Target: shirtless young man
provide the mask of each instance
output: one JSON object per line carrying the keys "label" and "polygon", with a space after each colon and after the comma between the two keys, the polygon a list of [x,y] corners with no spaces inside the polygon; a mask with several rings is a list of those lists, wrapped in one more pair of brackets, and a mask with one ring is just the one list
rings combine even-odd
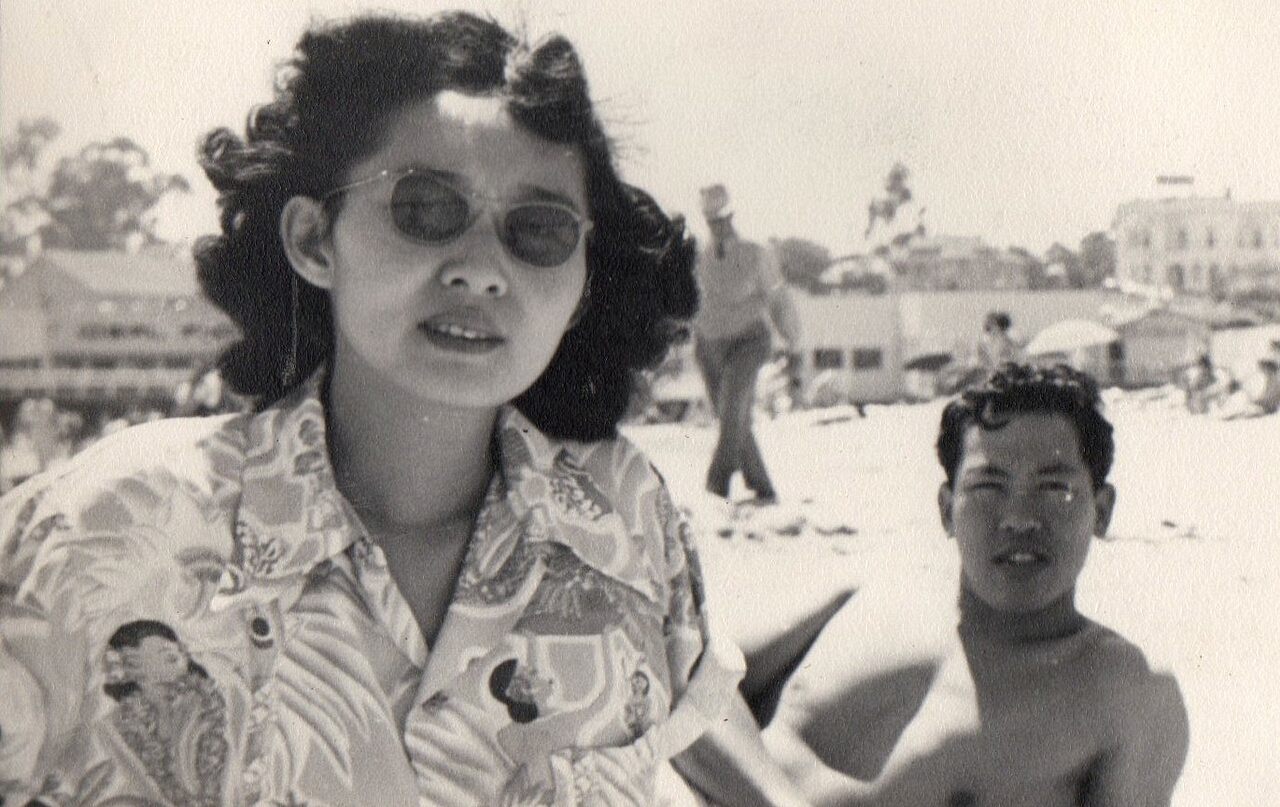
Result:
{"label": "shirtless young man", "polygon": [[1087,376],[1064,367],[1045,370],[1006,364],[945,408],[937,448],[947,478],[938,495],[942,524],[959,549],[959,597],[953,581],[919,592],[899,585],[863,588],[828,622],[786,685],[763,740],[807,798],[819,805],[891,805],[934,806],[1168,805],[1187,753],[1188,723],[1180,692],[1172,677],[1152,672],[1139,648],[1075,610],[1074,591],[1092,536],[1105,534],[1116,495],[1106,480],[1113,456],[1112,427],[1100,413],[1096,384]]}

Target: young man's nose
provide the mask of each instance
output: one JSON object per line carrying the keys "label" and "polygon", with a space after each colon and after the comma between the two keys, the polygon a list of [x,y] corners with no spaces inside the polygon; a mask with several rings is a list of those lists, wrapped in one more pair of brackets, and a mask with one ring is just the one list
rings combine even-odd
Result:
{"label": "young man's nose", "polygon": [[1015,517],[1007,517],[1000,522],[999,527],[1002,534],[1014,537],[1030,537],[1038,534],[1043,530],[1043,525],[1037,518],[1026,516],[1019,516]]}
{"label": "young man's nose", "polygon": [[1030,536],[1038,533],[1045,527],[1042,518],[1036,511],[1034,504],[1028,497],[1015,497],[1001,517],[998,526],[1002,533],[1016,537]]}
{"label": "young man's nose", "polygon": [[1011,494],[1005,504],[999,523],[1000,531],[1017,535],[1033,533],[1043,529],[1043,519],[1040,510],[1040,502],[1034,493],[1030,491],[1019,491]]}

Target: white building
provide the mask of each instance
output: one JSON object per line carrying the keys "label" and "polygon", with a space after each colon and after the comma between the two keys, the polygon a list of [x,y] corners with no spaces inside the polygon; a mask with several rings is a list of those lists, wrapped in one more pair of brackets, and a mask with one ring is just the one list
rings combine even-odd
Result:
{"label": "white building", "polygon": [[1168,297],[1180,293],[1220,297],[1260,288],[1280,289],[1280,201],[1243,202],[1225,198],[1190,197],[1133,200],[1119,206],[1112,227],[1117,253],[1116,276],[1123,289]]}

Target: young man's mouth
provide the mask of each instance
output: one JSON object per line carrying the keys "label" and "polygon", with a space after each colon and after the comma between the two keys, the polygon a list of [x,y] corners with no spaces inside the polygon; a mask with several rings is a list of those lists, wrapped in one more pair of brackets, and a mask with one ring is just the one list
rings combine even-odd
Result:
{"label": "young man's mouth", "polygon": [[1018,568],[1046,564],[1051,561],[1051,557],[1048,553],[1033,547],[1012,547],[997,554],[993,559],[995,564]]}

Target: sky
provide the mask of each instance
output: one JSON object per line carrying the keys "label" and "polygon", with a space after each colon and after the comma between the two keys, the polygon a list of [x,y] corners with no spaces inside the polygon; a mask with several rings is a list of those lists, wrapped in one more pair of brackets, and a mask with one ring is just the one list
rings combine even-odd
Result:
{"label": "sky", "polygon": [[1087,232],[1108,229],[1118,203],[1168,193],[1154,183],[1160,174],[1192,175],[1195,185],[1180,192],[1247,200],[1280,199],[1280,5],[1271,0],[905,0],[870,2],[859,0],[524,0],[380,2],[249,0],[4,0],[0,5],[0,133],[9,136],[19,120],[49,115],[63,126],[54,153],[74,152],[87,143],[125,134],[143,145],[157,170],[186,175],[194,190],[160,210],[160,231],[169,238],[187,238],[216,229],[212,191],[193,159],[200,135],[218,125],[240,130],[251,106],[269,100],[273,71],[311,19],[341,18],[372,7],[419,14],[442,8],[469,8],[524,27],[533,36],[560,31],[577,45],[626,179],[650,191],[664,206],[697,222],[699,186],[722,181],[732,196],[739,230],[749,237],[800,237],[821,243],[837,255],[866,250],[867,207],[896,161],[907,166],[916,204],[901,215],[937,234],[980,237],[994,246],[1019,246],[1041,253],[1055,241],[1074,247]]}

